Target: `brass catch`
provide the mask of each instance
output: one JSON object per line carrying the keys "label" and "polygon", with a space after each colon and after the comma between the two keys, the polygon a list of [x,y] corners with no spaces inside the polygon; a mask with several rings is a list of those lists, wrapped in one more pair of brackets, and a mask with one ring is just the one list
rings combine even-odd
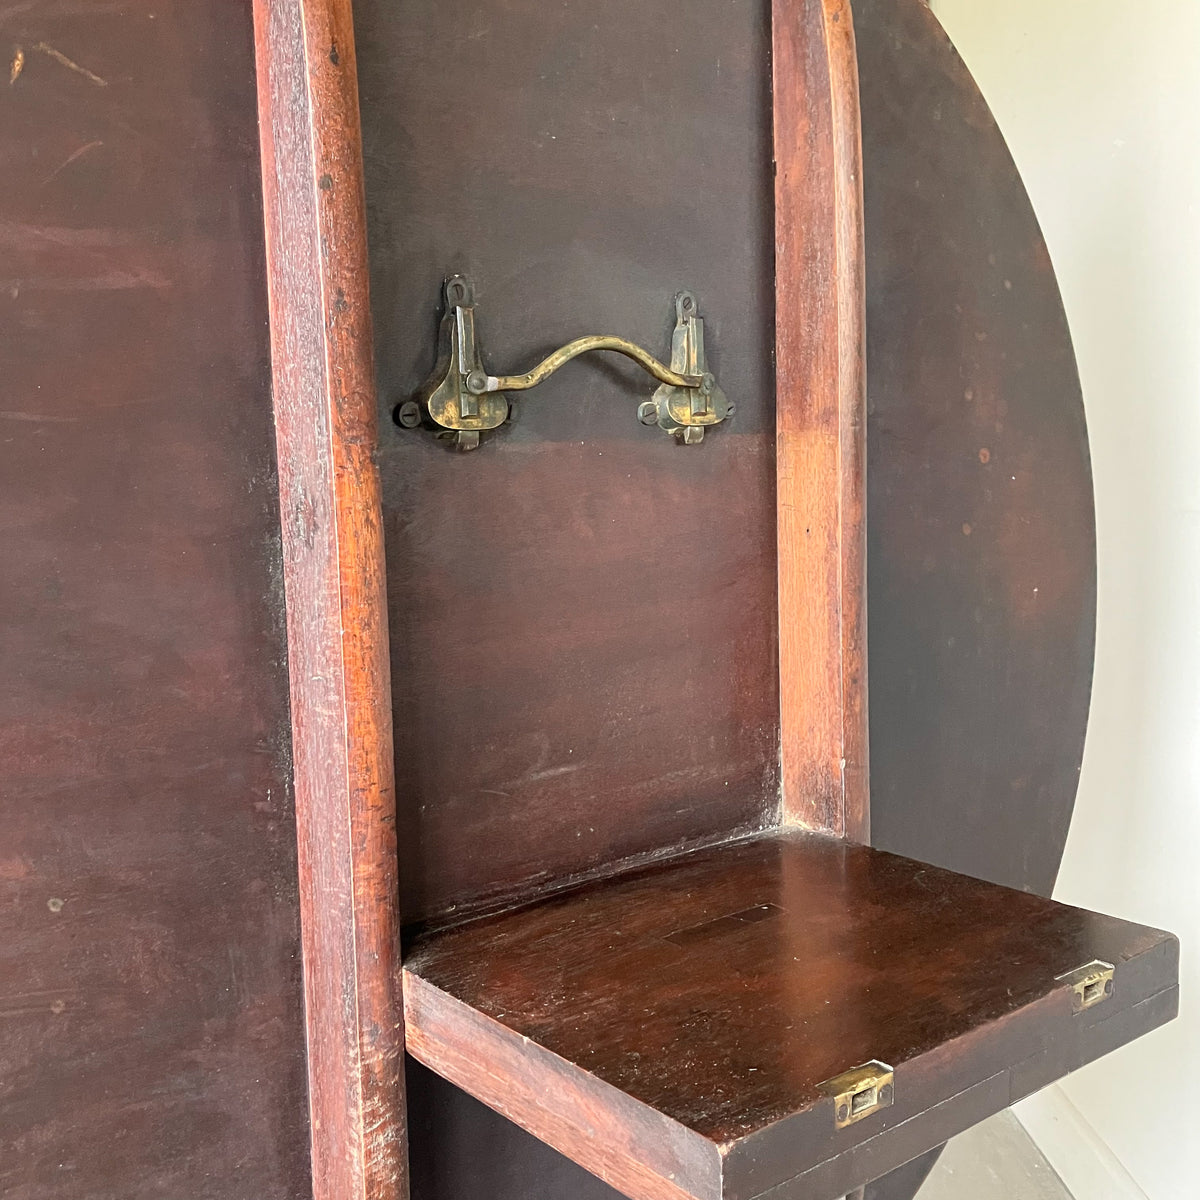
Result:
{"label": "brass catch", "polygon": [[1077,1012],[1088,1009],[1104,1001],[1113,994],[1115,969],[1113,965],[1099,960],[1094,961],[1056,978],[1057,982],[1067,983],[1072,989],[1073,1010]]}
{"label": "brass catch", "polygon": [[821,1084],[820,1091],[833,1097],[835,1127],[840,1130],[892,1105],[895,1089],[893,1069],[880,1061],[873,1061],[843,1073]]}
{"label": "brass catch", "polygon": [[526,374],[492,376],[483,367],[476,339],[473,286],[463,276],[454,276],[445,284],[445,312],[439,336],[439,356],[432,378],[418,396],[397,406],[394,420],[404,428],[430,427],[464,451],[477,448],[482,433],[498,428],[511,418],[511,403],[505,394],[534,388],[575,357],[597,349],[619,353],[633,360],[661,384],[651,400],[639,405],[638,418],[643,424],[656,425],[688,445],[701,442],[706,428],[730,418],[734,411],[706,365],[702,320],[697,313],[695,297],[685,291],[676,297],[676,318],[670,368],[630,340],[608,335],[580,337],[550,355]]}

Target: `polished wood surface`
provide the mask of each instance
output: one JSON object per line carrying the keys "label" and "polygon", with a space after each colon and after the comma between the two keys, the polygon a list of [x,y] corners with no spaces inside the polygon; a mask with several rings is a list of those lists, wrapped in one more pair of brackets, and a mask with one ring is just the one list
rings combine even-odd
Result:
{"label": "polished wood surface", "polygon": [[374,455],[377,439],[354,39],[349,0],[260,0],[254,5],[276,433],[287,624],[305,993],[314,1200],[393,1200],[406,1194],[395,813],[380,490]]}
{"label": "polished wood surface", "polygon": [[782,803],[785,822],[866,841],[869,836],[866,677],[864,302],[861,145],[854,29],[848,0],[774,0],[772,25],[774,82],[777,477]]}
{"label": "polished wood surface", "polygon": [[[0,1121],[17,1149],[0,1160],[0,1190],[26,1197],[297,1196],[309,1191],[300,974],[276,495],[271,445],[249,20],[122,0],[101,6],[18,6],[0,18],[11,45],[2,218],[8,246],[8,366],[6,578],[6,849],[0,856],[6,990]],[[1030,888],[1049,888],[1070,812],[1090,669],[1092,536],[1085,440],[1065,329],[1039,234],[1009,158],[966,73],[919,0],[856,1],[865,106],[871,305],[873,510],[886,518],[872,546],[875,707],[876,806],[886,843]],[[769,527],[742,558],[686,562],[697,492],[742,507],[715,520],[724,537],[771,507],[770,387],[770,188],[739,196],[724,171],[756,178],[770,159],[765,6],[710,6],[677,46],[685,63],[651,84],[666,24],[650,5],[623,22],[637,44],[611,46],[580,5],[554,24],[525,133],[583,96],[566,156],[549,124],[510,171],[481,135],[468,171],[477,194],[502,196],[486,232],[566,253],[572,264],[545,294],[489,241],[483,265],[507,269],[507,302],[482,309],[518,357],[588,318],[577,297],[601,295],[609,326],[636,290],[643,307],[624,331],[666,346],[667,307],[650,285],[722,222],[753,231],[739,248],[723,243],[665,289],[700,283],[713,349],[755,397],[730,432],[744,435],[720,471],[689,477],[680,458],[628,485],[656,515],[636,520],[619,496],[624,535],[667,562],[673,587],[611,614],[641,629],[668,625],[677,597],[716,563],[735,601],[707,595],[698,607],[737,632],[735,651],[717,666],[677,643],[670,668],[696,695],[736,701],[750,719],[705,741],[656,724],[676,681],[657,680],[628,719],[633,752],[665,746],[700,779],[723,758],[758,784],[688,806],[691,781],[660,772],[640,796],[631,770],[603,831],[576,855],[567,838],[585,812],[586,776],[557,814],[558,789],[540,778],[524,847],[509,835],[495,877],[483,854],[446,885],[471,904],[592,870],[642,837],[676,846],[773,820],[774,769],[755,705],[776,688],[773,661]],[[347,594],[348,646],[336,647],[328,603],[291,650],[343,656],[343,695],[318,671],[297,686],[298,753],[342,755],[354,772],[307,808],[306,854],[333,870],[306,870],[311,1035],[318,1040],[314,1108],[336,1116],[318,1139],[318,1188],[385,1195],[399,1187],[395,1007],[391,889],[378,578],[355,555],[379,537],[350,519],[344,529]],[[276,383],[300,385],[343,438],[314,461],[315,489],[284,512],[293,586],[343,483],[371,492],[365,302],[346,4],[259,4],[268,158],[278,119],[291,148],[268,173],[279,238],[308,248],[273,258],[276,332],[286,330]],[[419,1195],[559,1195],[612,1197],[611,1189],[419,1067]],[[384,247],[391,313],[408,310],[406,271],[440,277],[446,228],[413,254],[438,210],[389,207],[391,191],[445,193],[445,177],[410,181],[409,122],[395,110],[377,117],[382,186],[372,228]],[[506,437],[570,447],[580,427],[606,454],[658,435],[626,425],[642,379],[581,363],[582,380],[529,402],[539,424]],[[479,576],[434,581],[422,597],[454,601],[460,583],[486,595],[504,564],[529,578],[508,597],[540,604],[521,636],[571,647],[579,630],[561,619],[564,586],[531,545]],[[606,194],[608,159],[642,142],[648,104],[670,156],[716,163],[721,214],[685,178],[617,172],[620,213]],[[613,498],[594,478],[574,511],[571,487],[542,467],[571,527],[545,535],[554,554],[583,556]],[[575,596],[604,598],[614,576],[650,587],[614,534]],[[426,329],[381,357],[389,392],[431,342],[434,292],[421,280]],[[597,684],[586,654],[559,665],[551,644],[538,677],[572,700]],[[365,15],[383,29],[367,103],[389,101],[391,41],[406,17],[395,9]],[[450,802],[445,823],[476,822],[468,850],[513,824],[471,810],[471,792]],[[406,726],[402,770],[419,803],[430,752]],[[985,380],[982,415],[943,402],[966,368]],[[475,716],[468,647],[443,714]],[[493,36],[476,9],[446,18],[481,55]],[[985,515],[960,527],[930,518],[941,471],[946,501]],[[1035,612],[1016,603],[1056,563],[1053,605]],[[1031,465],[1016,491],[995,487],[997,452]],[[561,766],[537,743],[511,773],[523,781]],[[846,27],[825,68],[836,104],[847,78]],[[532,90],[494,71],[484,89],[519,108]],[[737,314],[717,313],[731,271],[746,265]],[[632,244],[613,276],[589,238]],[[438,867],[410,818],[407,865]],[[936,197],[904,182],[915,159],[942,185]],[[563,165],[591,184],[555,206]],[[536,697],[514,711],[533,728],[556,710]],[[866,1191],[893,1200],[914,1181],[892,1174]],[[501,471],[466,495],[482,508],[506,480]],[[556,858],[544,871],[535,845],[545,819]],[[507,694],[515,660],[493,668],[489,686]],[[952,624],[958,655],[943,650],[934,612]],[[340,802],[363,838],[326,824]],[[458,535],[464,520],[439,518],[428,536]],[[638,635],[642,660],[662,654],[662,638]],[[392,511],[401,546],[414,537],[400,506]],[[514,32],[546,28],[526,5]],[[336,943],[356,906],[355,947]],[[921,296],[955,296],[958,308],[921,306]],[[442,896],[426,912],[445,917],[459,900]],[[628,67],[610,105],[602,84]],[[586,452],[563,466],[588,479]],[[436,108],[444,134],[458,102]],[[335,736],[339,704],[352,740]],[[417,873],[414,895],[439,888]],[[537,495],[516,517],[536,521]]]}
{"label": "polished wood surface", "polygon": [[932,13],[921,0],[856,0],[864,135],[868,298],[869,576],[873,841],[883,847],[991,880],[1050,894],[1064,845],[1075,797],[1088,714],[1095,628],[1095,528],[1086,424],[1072,345],[1047,248],[1015,165],[978,89]]}
{"label": "polished wood surface", "polygon": [[[548,1153],[544,1149],[506,1128],[503,1121],[497,1122],[494,1115],[468,1101],[441,1082],[418,1070],[414,1076],[419,1082],[419,1102],[422,1124],[421,1147],[415,1167],[418,1193],[424,1196],[475,1194],[475,1189],[482,1194],[495,1195],[497,1190],[512,1185],[520,1192],[523,1180],[535,1176],[550,1193],[607,1194],[606,1189],[599,1188],[595,1181],[574,1173],[570,1164]],[[900,122],[900,128],[891,127],[888,140],[868,144],[866,150],[871,164],[876,170],[888,173],[889,177],[901,178],[907,171],[906,155],[897,147],[904,145],[905,132],[911,128],[915,142],[920,145],[927,139],[937,150],[938,129],[927,120],[923,125],[924,112],[920,90],[911,86],[917,83],[917,76],[906,76],[898,81],[888,70],[894,65],[885,61],[889,50],[899,58],[910,51],[902,41],[891,42],[892,21],[903,14],[899,8],[894,12],[881,5],[868,5],[864,14],[861,4],[857,13],[867,24],[865,62],[871,64],[868,68],[880,82],[874,90],[868,89],[868,94],[864,102],[885,115],[900,103],[910,104],[912,108],[909,118]],[[845,86],[848,77],[846,47],[852,47],[852,33],[839,18],[844,14],[834,5],[821,5],[819,15],[830,35],[825,63],[810,61],[807,65],[820,78],[823,72],[835,104],[840,104],[840,113],[845,117],[847,97],[852,97],[852,91]],[[852,771],[840,787],[857,785],[859,790],[847,793],[852,799],[843,812],[836,813],[836,819],[840,820],[853,836],[864,837],[867,829],[865,807],[860,800],[856,806],[853,796],[865,796],[865,754],[853,747],[854,712],[835,704],[826,708],[824,715],[837,714],[836,719],[841,721],[845,712],[848,723],[844,731],[848,752],[845,756]],[[940,213],[922,208],[919,204],[907,211],[907,218],[877,226],[873,232],[874,242],[868,241],[868,254],[872,253],[871,246],[875,246],[874,254],[879,265],[903,260],[904,248],[912,237],[912,231],[905,221],[928,222],[930,228],[934,228],[943,220]],[[922,405],[938,396],[937,384],[941,377],[953,381],[957,365],[949,356],[930,356],[928,362],[932,371],[935,363],[938,374],[929,375],[925,381],[931,385],[928,392],[922,388],[907,388],[901,391],[893,389],[891,393],[899,405],[907,405],[909,411],[917,414],[918,418],[909,430],[910,446],[915,448],[933,427],[919,419]],[[530,627],[536,626],[542,630],[556,628],[556,618],[562,609],[547,592],[560,587],[559,580],[547,574],[554,557],[543,558],[532,554],[525,561],[518,561],[518,566],[534,584],[531,589],[535,603],[545,604],[529,622]],[[919,451],[910,458],[906,456],[901,462],[891,458],[886,469],[890,469],[887,498],[891,503],[905,504],[909,495],[921,493],[928,485],[930,462],[941,462],[934,450],[930,450],[931,459],[923,459]],[[837,620],[845,619],[840,634],[843,643],[838,647],[832,637],[825,639],[826,647],[835,647],[845,666],[840,685],[845,697],[854,698],[856,684],[859,690],[857,694],[863,696],[862,680],[854,678],[852,650],[861,644],[861,628],[862,614],[861,607],[857,613],[847,610],[847,614],[838,614]],[[938,688],[914,692],[910,691],[908,702],[916,706],[919,711],[902,713],[899,721],[910,723],[925,720],[935,727],[939,720],[938,713],[939,707],[952,706],[956,717],[962,713],[962,696],[952,691],[948,693]],[[808,709],[813,709],[820,716],[824,693],[815,700],[804,692],[804,670],[795,671],[795,677],[801,681],[800,687],[786,685],[788,663],[804,662],[802,658],[794,654],[789,657],[786,644],[783,648],[784,685],[781,698],[786,726],[790,712],[803,714]],[[1002,851],[989,845],[982,853],[994,855],[1007,855],[1015,862],[1020,847],[1036,840],[1042,827],[1038,812],[1027,812],[1023,826],[1014,820],[1005,823],[1001,840],[1007,848]],[[538,845],[530,840],[517,849],[527,857],[524,862],[526,873],[523,883],[510,884],[510,894],[518,893],[523,889],[536,889],[561,878],[552,871],[546,872],[539,869]],[[878,1200],[894,1200],[903,1195],[910,1195],[915,1189],[919,1174],[910,1168],[906,1168],[877,1182],[868,1189],[870,1195]],[[391,201],[385,201],[386,209],[382,226],[387,245],[401,247],[411,255],[412,229],[406,225],[398,203],[393,206]],[[412,187],[441,187],[443,177],[436,172],[445,170],[444,165],[437,167],[432,176],[422,177],[415,183],[409,183],[402,178],[404,169],[411,169],[412,159],[391,160],[385,144],[380,157],[385,169],[384,180],[393,186],[398,175],[401,185]],[[431,540],[439,530],[444,534],[460,533],[465,523],[458,515],[450,521],[441,512],[433,514],[433,520],[405,516],[405,533],[421,528]],[[827,453],[826,458],[840,470],[845,466],[841,476],[842,483],[853,482],[853,455],[856,445],[861,453],[861,430],[857,444],[854,439],[855,429],[842,427],[837,432],[837,436],[849,439],[843,443],[842,450],[850,450],[847,454],[839,454],[836,460]],[[882,626],[882,633],[876,627],[875,638],[882,637],[903,651],[907,649],[906,642],[910,635],[905,612],[888,612],[888,622]],[[947,832],[952,823],[946,819],[946,813],[939,810],[940,821],[936,834],[946,842],[958,842],[962,851],[969,856],[972,852],[970,845],[988,841],[971,835],[969,829],[957,829]],[[835,521],[845,519],[841,533],[861,536],[861,528],[855,526],[849,505],[853,495],[851,490],[849,500],[846,493],[842,494],[836,505],[825,505],[825,513]],[[855,129],[854,122],[843,120],[837,121],[830,116],[830,129],[835,138],[841,130],[842,143],[836,145],[833,155],[841,165],[853,161],[853,146],[846,148],[845,137]],[[932,40],[937,50],[944,44],[937,40],[936,26],[927,20],[924,27],[915,20],[901,26],[915,40],[919,51],[925,52],[924,43]],[[852,392],[855,385],[852,372],[848,373],[843,369],[843,357],[847,350],[847,343],[843,338],[838,347],[839,360],[836,368],[830,368],[827,361],[824,379],[837,378],[843,387],[849,387]],[[366,90],[369,105],[386,98],[390,122],[396,123],[396,114],[405,111],[398,102],[392,102],[389,82],[385,76],[383,88]],[[489,727],[488,722],[499,723],[500,719],[494,712],[488,712],[484,707],[475,708],[473,704],[446,712],[467,713],[468,725]],[[894,374],[894,367],[889,360],[897,353],[895,340],[879,339],[882,350],[878,355],[868,344],[868,353],[873,355],[872,362],[881,364],[879,368]],[[467,494],[465,507],[484,508],[494,486],[498,492],[500,480],[495,484],[490,480]],[[1053,334],[1039,344],[1031,344],[1028,349],[1031,355],[1045,354],[1058,361],[1060,338]],[[484,1141],[489,1148],[487,1168],[472,1167],[466,1161],[472,1157],[466,1148],[479,1142]],[[483,593],[485,576],[469,574],[455,576],[455,590],[465,584],[473,596]],[[898,322],[912,345],[920,345],[925,322],[921,319],[904,325],[907,309]],[[495,553],[489,546],[469,543],[462,563],[472,564],[488,558]],[[1008,603],[1006,598],[989,595],[976,595],[976,609],[986,612]],[[953,279],[955,271],[962,271],[965,265],[952,257],[943,256],[936,260],[937,269]],[[569,804],[560,811],[555,811],[551,803],[551,819],[566,821],[574,819],[585,810],[582,801],[577,808]],[[470,656],[472,668],[479,662],[473,643],[460,641],[450,647],[452,655]],[[484,23],[473,28],[464,35],[474,42],[488,42],[493,33]],[[1020,231],[1028,228],[1029,214],[1018,209],[1013,210],[1011,217],[1017,236],[1023,236]],[[457,133],[450,126],[453,111],[447,106],[442,113],[444,142],[448,144]],[[418,233],[418,241],[427,236],[421,226],[436,225],[442,218],[431,208],[430,215],[415,222]],[[902,813],[906,799],[902,789],[888,788],[888,802],[895,802],[894,812]],[[540,708],[532,710],[524,709],[524,716],[529,719],[522,728],[536,727],[545,710]],[[413,623],[414,638],[427,618],[423,614],[415,619],[410,612],[411,606],[406,606],[402,619]],[[856,560],[852,543],[842,546],[844,552],[841,571],[846,572]],[[994,127],[981,126],[976,121],[974,135],[985,140],[996,137]],[[804,746],[798,739],[784,737],[785,752],[784,771],[786,777],[787,769],[787,752]],[[530,499],[527,507],[517,508],[517,519],[524,524],[530,521],[529,508],[536,506],[536,500]],[[803,637],[793,643],[803,647],[813,628],[811,622],[799,622]],[[423,853],[418,842],[414,852],[414,861],[433,870],[434,858],[424,859],[419,856]],[[842,304],[853,304],[854,291],[852,287],[842,287],[838,294]],[[478,193],[474,203],[485,210],[492,201],[492,194]],[[1026,875],[1037,873],[1036,861],[1026,854],[1023,859]],[[426,607],[434,608],[443,601],[441,593],[427,593],[423,599],[434,602]],[[937,295],[940,284],[935,271],[931,271],[928,283],[932,293]],[[783,38],[785,52],[787,28],[777,23],[775,33],[777,43]],[[805,111],[805,119],[817,124],[822,114],[813,112],[811,104]],[[854,182],[853,172],[843,170],[841,177],[843,189]],[[505,831],[502,825],[490,824],[486,828],[489,833],[499,833],[501,840],[505,839]],[[566,312],[574,312],[573,297],[564,294],[561,298]],[[962,77],[952,76],[945,85],[949,88],[962,88]],[[491,865],[486,858],[471,864],[471,870],[487,869]],[[785,637],[788,633],[787,616],[789,611],[797,611],[785,602],[783,606]],[[905,554],[905,549],[884,546],[882,552],[900,556]],[[481,136],[478,143],[482,157],[486,160],[490,149]],[[525,660],[514,655],[511,661],[505,660],[503,669],[511,671],[511,667]],[[590,594],[596,591],[596,581],[585,577],[586,589],[580,589]],[[785,581],[788,576],[786,556],[781,554],[780,572]],[[789,697],[799,697],[801,707],[797,710],[789,710]],[[465,626],[472,613],[464,607],[458,623]],[[379,244],[379,214],[374,214],[375,245]],[[953,152],[965,156],[971,153],[970,147],[960,144]],[[471,213],[456,212],[452,218],[461,222],[465,218],[470,223]],[[546,210],[536,205],[529,210],[541,219],[545,217]],[[1061,842],[1061,834],[1056,826],[1049,840],[1052,844]],[[987,743],[984,753],[985,760],[998,743],[993,740]],[[424,368],[410,371],[411,378],[416,382],[424,373]],[[876,308],[877,319],[887,320],[887,308]],[[512,209],[501,205],[497,212],[511,219]],[[481,253],[479,247],[485,243],[481,240],[468,248],[471,254]],[[981,691],[975,701],[986,707],[990,702]],[[492,898],[502,898],[505,888],[501,887],[490,892]],[[839,243],[835,234],[833,242],[832,256],[836,261]],[[1056,800],[1049,808],[1049,812],[1059,811],[1056,807],[1064,793],[1060,791]],[[413,130],[402,122],[402,131],[405,137],[412,137]],[[891,449],[885,442],[878,452],[888,458]],[[419,751],[424,757],[431,754],[428,744],[420,745]],[[451,771],[473,770],[460,764],[451,764]],[[436,279],[433,286],[425,289],[426,297],[432,297],[436,291]],[[423,479],[413,485],[414,491],[427,487],[427,482]],[[464,1141],[462,1130],[472,1129],[471,1141]],[[827,755],[824,761],[841,766],[840,760]],[[546,790],[548,795],[560,794],[552,783]],[[887,656],[887,666],[905,660]],[[1001,510],[1010,498],[1002,495],[998,499]],[[385,363],[395,353],[403,353],[390,348],[384,359]],[[860,762],[864,769],[856,776],[852,768]],[[901,747],[899,742],[887,743],[890,751],[893,747],[899,752]],[[803,815],[804,807],[802,803],[800,820],[812,820],[811,814]],[[1020,386],[1020,379],[1006,381],[1006,386]],[[789,805],[789,816],[796,820],[796,808]],[[1018,643],[1009,647],[1024,653],[1025,647]],[[818,11],[813,5],[804,10],[811,16]],[[947,585],[952,589],[959,584],[952,576]],[[788,15],[793,18],[802,8],[797,5]],[[428,328],[432,329],[433,312],[427,315]],[[969,130],[962,134],[964,143],[969,142]],[[814,147],[820,147],[820,138],[813,136]],[[970,196],[964,196],[963,202],[966,207],[971,203]],[[562,331],[563,338],[580,330]],[[507,803],[513,799],[511,793],[506,797],[498,797]],[[950,418],[943,414],[940,424],[945,425]],[[895,420],[902,421],[898,407],[895,411]],[[802,126],[801,132],[812,134],[811,128]],[[395,628],[395,613],[397,605],[393,602],[393,627]],[[1013,882],[1027,883],[1024,878],[1018,879],[1014,874]],[[442,769],[434,759],[430,767],[431,773],[434,766]],[[1015,818],[1020,805],[1010,810]],[[847,595],[841,595],[838,603],[845,603]],[[498,153],[490,160],[494,165],[499,158]],[[448,579],[445,592],[452,595]],[[1057,850],[1050,850],[1051,854],[1057,862]],[[801,252],[808,252],[809,246],[801,245]],[[431,278],[438,274],[436,267],[430,272]],[[514,338],[514,349],[519,350],[518,339]],[[526,180],[516,180],[515,186],[521,186]],[[371,144],[372,134],[368,128],[368,144]],[[1017,745],[1017,740],[1006,744],[1013,748]],[[444,231],[439,231],[436,236],[446,238]],[[432,648],[428,648],[429,661],[432,661]],[[842,581],[844,593],[847,579],[844,575]],[[1066,794],[1069,808],[1071,788]],[[513,182],[502,172],[506,179],[506,186]],[[570,180],[558,181],[569,187]],[[549,427],[544,425],[540,428],[545,434]],[[360,9],[360,29],[364,26]],[[537,780],[539,787],[545,784],[545,780]],[[493,250],[488,246],[486,253],[491,256]],[[899,120],[893,112],[891,118],[894,122]],[[1030,411],[1030,418],[1036,420],[1036,414]],[[462,672],[465,677],[469,672],[464,666]],[[432,456],[429,461],[436,464],[438,460]],[[555,222],[551,221],[547,227],[553,229]],[[806,228],[802,222],[794,228]],[[872,552],[881,552],[877,544]],[[781,57],[777,46],[776,61]],[[869,185],[871,172],[868,168],[867,175]],[[842,229],[839,234],[844,238],[846,230]],[[523,807],[524,802],[518,799],[518,806]],[[847,594],[853,599],[852,587]],[[909,836],[920,837],[910,830]],[[540,483],[543,476],[538,476],[535,481]],[[793,788],[791,793],[794,797],[798,792]],[[953,540],[946,535],[953,549]],[[885,380],[884,387],[890,386],[889,381]],[[969,589],[971,584],[968,579],[965,584]],[[927,151],[917,150],[918,156]],[[401,142],[407,149],[410,143]],[[541,349],[549,348],[549,341]],[[945,787],[950,786],[950,782],[945,780]],[[977,744],[980,739],[977,735],[974,740]],[[513,489],[509,488],[509,495],[513,495]],[[835,800],[838,794],[835,787],[834,794]],[[861,563],[861,553],[856,561]],[[995,152],[988,148],[988,155]],[[413,81],[420,80],[417,74]],[[377,287],[377,309],[379,304]],[[781,587],[787,585],[781,580]],[[420,881],[417,886],[425,886]],[[490,536],[484,533],[481,538]],[[985,621],[985,634],[988,627]]]}
{"label": "polished wood surface", "polygon": [[580,333],[614,332],[665,353],[678,288],[694,290],[706,323],[707,352],[738,416],[697,447],[681,447],[635,420],[636,407],[653,389],[636,367],[602,356],[578,360],[522,400],[519,421],[467,456],[387,423],[380,444],[388,559],[404,920],[437,919],[630,859],[763,827],[779,809],[771,293],[769,31],[764,9],[704,0],[680,23],[635,0],[597,12],[584,0],[553,6],[521,0],[503,10],[359,0],[358,27],[381,405],[385,415],[422,384],[433,363],[442,278],[457,270],[474,277],[485,360],[497,370],[518,369]]}
{"label": "polished wood surface", "polygon": [[[632,1197],[754,1197],[768,1191],[823,1200],[846,1193],[1091,1059],[1173,1016],[1177,1002],[1178,945],[1172,936],[828,837],[784,831],[690,855],[418,940],[405,963],[406,1022],[411,1053]],[[873,1059],[896,1069],[894,1106],[838,1132],[822,1082]],[[1117,965],[1114,995],[1094,1008],[1075,1014],[1065,974],[1097,959]]]}
{"label": "polished wood surface", "polygon": [[[1005,884],[1051,894],[1073,809],[1088,715],[1095,627],[1095,532],[1086,426],[1071,341],[1044,239],[1012,157],[973,79],[924,0],[854,0],[863,123],[868,302],[869,577],[873,841],[881,846]],[[868,1188],[868,1200],[911,1200],[934,1159],[930,1158]]]}
{"label": "polished wood surface", "polygon": [[251,17],[247,6],[111,0],[5,5],[0,17],[5,59],[0,101],[0,302],[4,400],[0,412],[0,742],[4,765],[0,851],[0,1193],[8,1200],[296,1200],[309,1190],[303,1011],[277,495],[273,449]]}
{"label": "polished wood surface", "polygon": [[[383,420],[380,455],[388,564],[403,919],[440,919],[629,859],[761,828],[778,817],[779,739],[774,516],[769,28],[765,6],[699,0],[679,22],[640,0],[620,0],[600,13],[586,0],[471,6],[356,2],[380,401]],[[390,422],[391,409],[422,385],[434,362],[442,280],[454,271],[474,278],[484,361],[496,371],[521,370],[576,335],[613,332],[665,354],[679,288],[697,293],[710,359],[738,415],[698,446],[682,447],[634,417],[654,388],[642,371],[611,355],[580,358],[522,399],[518,421],[466,455]]]}

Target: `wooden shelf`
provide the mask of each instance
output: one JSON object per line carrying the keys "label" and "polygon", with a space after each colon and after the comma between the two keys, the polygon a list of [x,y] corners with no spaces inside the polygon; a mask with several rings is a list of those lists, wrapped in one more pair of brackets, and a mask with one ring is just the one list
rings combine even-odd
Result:
{"label": "wooden shelf", "polygon": [[[404,984],[407,1047],[415,1057],[635,1199],[749,1200],[769,1192],[774,1200],[833,1200],[868,1182],[1072,1070],[1170,1019],[1177,1010],[1178,946],[1171,935],[930,867],[873,849],[813,834],[776,831],[612,878],[506,913],[419,938],[405,959]],[[894,1069],[894,1102],[841,1129],[826,1081],[874,1059]],[[1112,993],[1082,1010],[1066,975],[1096,960],[1115,966]]]}

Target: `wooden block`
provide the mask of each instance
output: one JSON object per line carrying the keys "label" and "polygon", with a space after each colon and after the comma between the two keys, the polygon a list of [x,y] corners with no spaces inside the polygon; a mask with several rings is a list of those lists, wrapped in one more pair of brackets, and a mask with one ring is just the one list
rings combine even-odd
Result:
{"label": "wooden block", "polygon": [[[749,1200],[770,1192],[780,1199],[835,1200],[1007,1105],[1031,1081],[1038,1087],[1171,1018],[1179,953],[1173,936],[820,835],[782,830],[629,873],[416,940],[405,963],[404,984],[408,1048],[417,1058],[636,1200]],[[858,1120],[842,1123],[826,1081],[874,1060],[894,1070],[894,1095]],[[1078,1012],[1067,975],[1096,959],[1114,965],[1113,992]]]}

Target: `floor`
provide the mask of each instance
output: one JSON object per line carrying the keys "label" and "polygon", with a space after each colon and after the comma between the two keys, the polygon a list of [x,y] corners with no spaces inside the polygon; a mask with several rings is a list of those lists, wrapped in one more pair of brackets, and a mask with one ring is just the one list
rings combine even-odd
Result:
{"label": "floor", "polygon": [[952,1140],[916,1200],[1073,1200],[1070,1193],[1012,1113],[1004,1112]]}

